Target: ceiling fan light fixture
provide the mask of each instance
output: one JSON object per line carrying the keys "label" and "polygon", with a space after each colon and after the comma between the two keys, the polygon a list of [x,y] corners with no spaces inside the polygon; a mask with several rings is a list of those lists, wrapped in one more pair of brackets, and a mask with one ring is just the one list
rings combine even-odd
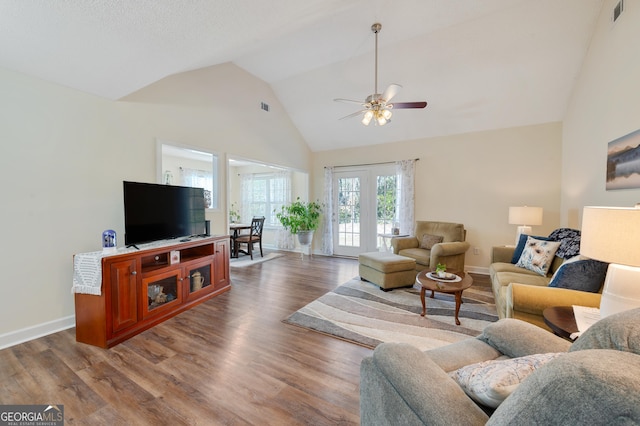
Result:
{"label": "ceiling fan light fixture", "polygon": [[348,118],[356,116],[363,113],[362,124],[366,126],[370,125],[371,120],[375,119],[375,124],[382,126],[388,123],[392,115],[391,109],[426,108],[427,101],[417,102],[410,102],[390,103],[391,99],[398,93],[402,86],[394,83],[390,84],[382,94],[378,93],[378,34],[381,29],[381,23],[374,23],[370,28],[375,35],[375,52],[374,75],[374,90],[372,94],[367,97],[364,103],[354,100],[339,98],[335,98],[334,101],[357,103],[364,108],[360,111],[348,115],[342,118]]}
{"label": "ceiling fan light fixture", "polygon": [[362,123],[363,124],[366,126],[368,126],[372,119],[374,114],[373,115],[373,111],[369,110],[365,112],[363,116]]}

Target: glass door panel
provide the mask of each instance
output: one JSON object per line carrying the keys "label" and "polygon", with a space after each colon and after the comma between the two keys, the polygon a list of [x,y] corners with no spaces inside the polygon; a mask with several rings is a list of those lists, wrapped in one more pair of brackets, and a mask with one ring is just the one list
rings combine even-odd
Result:
{"label": "glass door panel", "polygon": [[360,179],[356,177],[351,178],[343,178],[339,179],[339,223],[338,230],[340,246],[360,247]]}
{"label": "glass door panel", "polygon": [[204,293],[212,291],[214,287],[212,284],[214,275],[213,264],[213,257],[207,258],[207,259],[207,260],[190,265],[186,267],[187,274],[185,279],[186,295],[187,300],[200,297]]}
{"label": "glass door panel", "polygon": [[180,270],[175,270],[147,277],[142,279],[143,297],[143,303],[145,303],[145,307],[143,310],[143,317],[145,317],[163,311],[165,306],[175,303],[180,303],[182,299],[179,282],[181,281]]}
{"label": "glass door panel", "polygon": [[194,292],[202,289],[207,287],[211,285],[211,276],[209,267],[202,267],[197,269],[189,271],[190,283],[190,292]]}
{"label": "glass door panel", "polygon": [[377,238],[376,243],[376,248],[384,250],[388,249],[384,238],[380,235],[391,235],[397,217],[396,213],[397,181],[397,177],[394,172],[390,174],[378,174],[376,178],[377,185],[376,190],[376,230]]}
{"label": "glass door panel", "polygon": [[336,255],[349,256],[356,256],[363,251],[367,239],[363,239],[362,230],[362,224],[366,217],[362,211],[363,201],[361,189],[367,178],[359,172],[337,172],[334,178],[334,203],[337,221],[334,231],[334,252]]}

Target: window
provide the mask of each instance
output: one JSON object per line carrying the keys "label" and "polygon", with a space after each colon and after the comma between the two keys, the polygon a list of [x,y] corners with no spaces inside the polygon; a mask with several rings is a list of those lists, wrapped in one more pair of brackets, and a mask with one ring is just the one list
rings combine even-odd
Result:
{"label": "window", "polygon": [[283,205],[287,204],[290,197],[290,172],[279,172],[277,173],[270,173],[248,174],[242,175],[243,191],[242,189],[243,201],[243,211],[244,215],[241,221],[248,222],[254,216],[265,216],[265,226],[274,227],[281,226],[275,214],[281,210]]}

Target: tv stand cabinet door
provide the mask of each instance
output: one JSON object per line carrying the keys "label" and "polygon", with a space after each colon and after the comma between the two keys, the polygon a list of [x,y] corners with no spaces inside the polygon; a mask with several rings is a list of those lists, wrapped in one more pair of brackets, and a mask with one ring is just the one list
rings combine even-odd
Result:
{"label": "tv stand cabinet door", "polygon": [[110,307],[112,334],[115,334],[138,323],[137,284],[137,264],[136,259],[130,259],[110,263],[109,270],[110,297],[111,295]]}
{"label": "tv stand cabinet door", "polygon": [[214,251],[215,252],[214,259],[214,285],[215,289],[219,289],[228,286],[230,281],[229,276],[230,246],[230,240],[225,238],[226,239],[219,240],[215,242]]}

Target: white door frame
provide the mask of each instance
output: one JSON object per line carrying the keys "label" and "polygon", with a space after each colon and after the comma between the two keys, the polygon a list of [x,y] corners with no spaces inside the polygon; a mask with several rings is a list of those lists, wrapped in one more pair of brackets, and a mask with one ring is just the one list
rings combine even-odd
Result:
{"label": "white door frame", "polygon": [[[377,177],[381,175],[395,174],[395,167],[392,163],[383,165],[361,166],[355,166],[351,168],[342,168],[333,172],[333,210],[336,214],[333,228],[334,254],[340,256],[356,256],[361,253],[379,250],[378,244],[377,217]],[[338,204],[339,182],[341,178],[360,178],[360,190],[359,199],[360,203],[359,238],[359,244],[349,245],[340,245],[339,224],[340,209]]]}

